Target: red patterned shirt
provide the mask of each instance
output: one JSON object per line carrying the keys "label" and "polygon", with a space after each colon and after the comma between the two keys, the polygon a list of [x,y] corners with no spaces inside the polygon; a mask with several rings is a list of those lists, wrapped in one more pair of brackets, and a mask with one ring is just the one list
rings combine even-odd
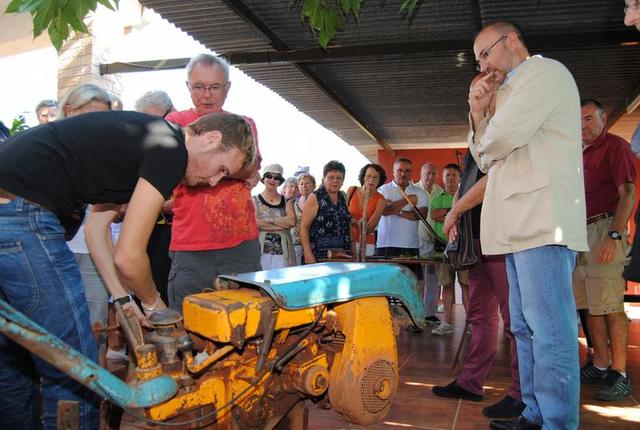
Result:
{"label": "red patterned shirt", "polygon": [[[234,247],[245,241],[257,239],[259,234],[249,188],[245,181],[233,179],[224,179],[214,187],[188,187],[183,184],[178,185],[174,191],[172,234],[170,251],[193,251],[225,249]],[[169,114],[166,119],[184,127],[200,117],[194,109]],[[258,158],[259,154],[256,127],[254,122],[251,118],[245,117],[253,130]],[[255,169],[259,168],[258,162]]]}

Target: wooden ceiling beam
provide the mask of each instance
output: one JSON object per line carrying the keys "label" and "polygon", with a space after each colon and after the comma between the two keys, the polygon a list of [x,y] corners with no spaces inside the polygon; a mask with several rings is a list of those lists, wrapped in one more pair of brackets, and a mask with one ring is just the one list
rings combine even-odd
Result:
{"label": "wooden ceiling beam", "polygon": [[[418,54],[447,54],[454,52],[466,51],[470,53],[472,49],[472,41],[467,39],[415,42],[393,43],[352,46],[332,46],[326,49],[318,48],[282,51],[274,50],[270,51],[236,52],[227,52],[223,54],[232,64],[241,65],[245,64],[308,63],[334,62],[340,60],[359,59],[369,57],[377,58],[391,56]],[[637,31],[629,31],[582,33],[549,36],[547,35],[527,38],[528,45],[531,52],[547,52],[571,49],[591,49],[600,47],[623,46],[632,46],[640,44],[637,37]]]}
{"label": "wooden ceiling beam", "polygon": [[[317,48],[298,50],[242,51],[233,51],[220,54],[234,65],[292,63],[298,65],[309,63],[336,62],[342,60],[358,59],[370,57],[375,58],[381,58],[391,56],[404,56],[414,54],[446,54],[463,51],[471,52],[471,43],[469,39],[421,42],[395,43],[353,46],[333,46],[327,49]],[[548,52],[571,49],[591,49],[600,47],[623,46],[635,46],[640,45],[635,31],[619,31],[605,33],[569,34],[561,36],[541,36],[529,38],[528,43],[530,51],[535,52],[543,51]],[[188,64],[189,58],[145,61],[135,62],[118,62],[100,65],[101,74],[136,72],[147,70],[163,70],[181,68]],[[273,45],[282,46],[282,41]]]}
{"label": "wooden ceiling beam", "polygon": [[607,124],[607,129],[615,125],[618,120],[627,113],[627,109],[629,105],[636,97],[640,97],[640,85],[635,90],[631,92],[629,96],[620,101],[608,115]]}

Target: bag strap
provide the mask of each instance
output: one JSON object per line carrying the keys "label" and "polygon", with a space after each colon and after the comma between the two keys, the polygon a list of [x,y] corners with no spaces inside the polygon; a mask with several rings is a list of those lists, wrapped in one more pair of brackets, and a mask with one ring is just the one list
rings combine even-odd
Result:
{"label": "bag strap", "polygon": [[462,197],[477,182],[477,178],[479,170],[477,164],[473,158],[469,153],[465,162],[465,167],[463,175],[464,181],[460,185],[458,192],[458,198]]}
{"label": "bag strap", "polygon": [[446,244],[447,242],[441,239],[437,233],[424,217],[422,215],[417,207],[413,203],[409,198],[409,197],[406,193],[402,188],[398,187],[398,189],[403,197],[407,202],[410,206],[420,221],[424,224],[428,231],[432,234],[436,241],[442,244]]}
{"label": "bag strap", "polygon": [[347,208],[349,206],[352,199],[357,190],[357,187],[353,186],[347,191],[351,193],[348,194],[347,204]]}

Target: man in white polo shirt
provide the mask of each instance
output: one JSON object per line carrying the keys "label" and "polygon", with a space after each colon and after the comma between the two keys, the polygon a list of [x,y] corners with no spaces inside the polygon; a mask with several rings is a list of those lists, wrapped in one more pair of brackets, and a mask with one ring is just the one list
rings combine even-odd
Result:
{"label": "man in white polo shirt", "polygon": [[[381,186],[378,190],[389,203],[382,216],[378,226],[378,234],[375,255],[389,258],[398,256],[419,257],[418,217],[404,198],[400,190],[404,191],[425,218],[428,212],[428,199],[426,193],[412,183],[411,178],[413,168],[412,161],[406,158],[399,158],[393,164],[393,181]],[[421,265],[417,264],[408,266],[416,275],[419,281],[423,279]]]}

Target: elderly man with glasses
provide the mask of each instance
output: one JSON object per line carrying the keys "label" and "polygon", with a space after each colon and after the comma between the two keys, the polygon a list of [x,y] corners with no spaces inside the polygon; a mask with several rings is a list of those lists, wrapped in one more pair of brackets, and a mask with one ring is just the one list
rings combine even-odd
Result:
{"label": "elderly man with glasses", "polygon": [[510,22],[495,22],[484,27],[476,36],[473,47],[480,69],[486,76],[471,85],[469,96],[471,130],[468,141],[471,151],[479,166],[488,176],[481,218],[481,244],[484,255],[505,254],[509,284],[511,330],[516,340],[522,396],[526,406],[520,417],[510,421],[492,421],[491,429],[576,429],[578,425],[579,393],[579,368],[575,303],[572,291],[572,277],[577,251],[587,251],[584,184],[582,172],[580,103],[577,87],[571,74],[560,62],[535,56],[530,57],[520,30]]}
{"label": "elderly man with glasses", "polygon": [[55,120],[58,114],[59,104],[57,100],[52,100],[46,99],[39,102],[36,106],[35,111],[39,124],[45,124]]}
{"label": "elderly man with glasses", "polygon": [[[258,171],[261,159],[257,146],[257,133],[254,121],[245,117],[252,128],[256,145],[256,161],[233,179],[225,179],[214,187],[203,187],[193,190],[179,185],[174,191],[172,231],[170,254],[172,260],[168,286],[169,307],[181,312],[184,297],[209,287],[217,276],[224,274],[243,273],[261,270],[259,234],[250,192],[260,179]],[[184,126],[209,113],[221,112],[231,85],[229,78],[229,65],[224,59],[208,54],[201,54],[191,59],[187,67],[187,82],[194,108],[168,114],[166,120]]]}

